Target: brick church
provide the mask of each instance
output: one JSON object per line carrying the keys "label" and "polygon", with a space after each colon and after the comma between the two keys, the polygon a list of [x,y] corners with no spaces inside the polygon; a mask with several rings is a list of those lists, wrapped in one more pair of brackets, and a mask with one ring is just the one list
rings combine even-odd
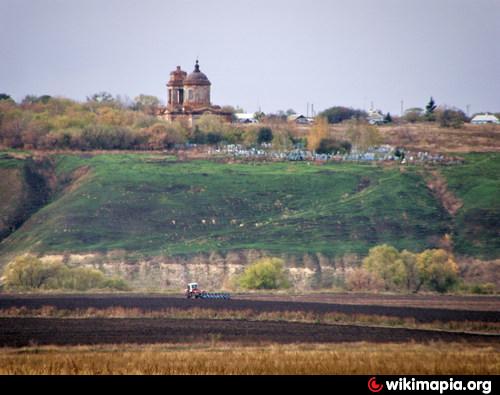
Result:
{"label": "brick church", "polygon": [[170,79],[167,84],[168,92],[168,103],[166,108],[162,111],[161,116],[169,121],[182,120],[187,120],[190,125],[193,125],[194,121],[204,114],[211,114],[219,116],[230,122],[232,117],[232,113],[223,111],[220,106],[212,105],[210,99],[210,92],[211,84],[207,77],[200,69],[198,60],[196,60],[194,71],[189,74],[182,70],[180,66],[170,73]]}

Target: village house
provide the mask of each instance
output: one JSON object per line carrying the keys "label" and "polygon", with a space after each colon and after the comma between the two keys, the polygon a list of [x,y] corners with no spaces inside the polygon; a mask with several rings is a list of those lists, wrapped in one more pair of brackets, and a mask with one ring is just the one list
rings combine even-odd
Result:
{"label": "village house", "polygon": [[474,116],[471,121],[472,124],[500,124],[499,120],[495,115],[486,113],[484,114],[479,114]]}
{"label": "village house", "polygon": [[253,113],[235,113],[236,122],[246,124],[254,123],[258,123],[258,121],[257,119]]}
{"label": "village house", "polygon": [[198,60],[196,60],[194,71],[189,74],[182,70],[180,66],[170,73],[170,78],[167,84],[168,92],[167,106],[160,111],[160,116],[168,121],[183,120],[187,121],[191,127],[196,120],[205,114],[211,114],[219,116],[231,123],[233,113],[222,110],[220,106],[212,105],[210,98],[211,83],[205,74],[201,72]]}
{"label": "village house", "polygon": [[368,112],[368,120],[369,124],[374,125],[379,125],[384,123],[384,116],[379,110],[375,110],[371,109]]}
{"label": "village house", "polygon": [[292,114],[287,117],[287,121],[289,122],[293,122],[297,124],[308,124],[312,123],[312,120],[308,118],[301,114]]}

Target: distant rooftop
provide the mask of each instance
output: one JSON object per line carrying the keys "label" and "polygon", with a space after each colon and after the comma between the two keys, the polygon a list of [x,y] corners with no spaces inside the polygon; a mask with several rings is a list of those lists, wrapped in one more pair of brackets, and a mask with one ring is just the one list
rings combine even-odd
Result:
{"label": "distant rooftop", "polygon": [[479,114],[473,117],[471,121],[473,123],[496,123],[496,124],[500,123],[499,119],[494,115],[492,114],[484,113],[486,114]]}
{"label": "distant rooftop", "polygon": [[255,114],[253,113],[236,113],[234,114],[237,119],[251,119],[255,118]]}

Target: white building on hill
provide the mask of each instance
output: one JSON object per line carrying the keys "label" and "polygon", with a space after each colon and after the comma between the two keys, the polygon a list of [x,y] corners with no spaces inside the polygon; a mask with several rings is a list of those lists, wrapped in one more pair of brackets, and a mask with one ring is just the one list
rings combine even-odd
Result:
{"label": "white building on hill", "polygon": [[238,123],[256,123],[259,121],[255,118],[255,114],[251,113],[236,113],[234,114]]}
{"label": "white building on hill", "polygon": [[495,115],[486,113],[484,114],[479,114],[474,116],[471,121],[472,124],[500,124],[499,120]]}
{"label": "white building on hill", "polygon": [[287,117],[287,121],[289,122],[293,122],[297,124],[308,124],[312,123],[310,119],[301,114],[292,114]]}
{"label": "white building on hill", "polygon": [[374,125],[380,125],[384,123],[384,115],[380,112],[382,111],[370,109],[368,112],[368,120],[369,124]]}

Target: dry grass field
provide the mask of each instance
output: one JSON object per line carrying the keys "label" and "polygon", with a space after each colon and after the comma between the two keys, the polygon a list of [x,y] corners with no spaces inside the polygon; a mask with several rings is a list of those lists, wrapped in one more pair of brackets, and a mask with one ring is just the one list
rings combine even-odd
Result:
{"label": "dry grass field", "polygon": [[215,374],[428,374],[500,374],[500,354],[497,345],[469,345],[461,343],[442,343],[418,344],[414,343],[394,344],[351,343],[329,344],[302,344],[280,345],[273,344],[245,346],[223,343],[214,338],[212,342],[195,344],[127,345],[56,347],[50,346],[40,347],[36,346],[17,349],[0,348],[0,374]]}
{"label": "dry grass field", "polygon": [[[436,123],[428,123],[424,122],[413,124],[409,123],[398,125],[397,124],[377,126],[382,138],[382,143],[397,146],[404,147],[408,150],[450,154],[455,153],[482,152],[500,152],[500,125],[488,124],[490,125],[480,125],[464,124],[460,129],[450,128],[442,128]],[[330,130],[331,136],[340,139],[346,139],[347,124],[337,124],[335,125],[330,125]],[[293,133],[297,136],[306,136],[309,132],[310,126],[298,126]]]}
{"label": "dry grass field", "polygon": [[[389,125],[378,127],[384,143],[396,146],[404,146],[407,150],[447,153],[488,152],[500,152],[500,125],[477,125],[465,124],[461,129],[447,128],[443,128],[434,123],[419,123],[417,124]],[[345,132],[346,126],[333,126],[331,128],[334,135],[343,137]]]}

